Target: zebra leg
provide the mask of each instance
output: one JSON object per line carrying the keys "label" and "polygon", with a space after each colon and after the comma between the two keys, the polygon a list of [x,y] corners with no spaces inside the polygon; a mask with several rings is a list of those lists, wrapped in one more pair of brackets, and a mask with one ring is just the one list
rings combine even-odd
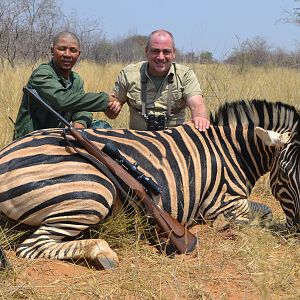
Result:
{"label": "zebra leg", "polygon": [[260,224],[265,224],[269,223],[272,219],[273,215],[272,216],[272,211],[269,207],[264,204],[249,200],[248,199],[249,210],[248,215],[250,223],[251,222],[259,221]]}
{"label": "zebra leg", "polygon": [[45,224],[41,226],[27,239],[23,243],[19,245],[16,252],[19,257],[28,258],[44,258],[64,260],[67,259],[79,259],[83,258],[93,262],[96,266],[100,265],[106,269],[112,268],[116,267],[119,261],[116,253],[111,249],[106,241],[99,239],[90,239],[82,240],[64,241],[64,238],[75,237],[84,229],[80,225],[80,230],[74,228],[66,229],[71,224],[66,224],[64,229],[64,224],[60,223],[60,229],[50,224]]}
{"label": "zebra leg", "polygon": [[[257,223],[261,225],[265,225],[269,224],[272,219],[272,210],[267,206],[261,203],[260,203],[246,199],[239,199],[234,205],[224,211],[223,215],[227,223],[228,222],[233,221],[233,222],[242,224]],[[220,219],[219,216],[216,220]]]}

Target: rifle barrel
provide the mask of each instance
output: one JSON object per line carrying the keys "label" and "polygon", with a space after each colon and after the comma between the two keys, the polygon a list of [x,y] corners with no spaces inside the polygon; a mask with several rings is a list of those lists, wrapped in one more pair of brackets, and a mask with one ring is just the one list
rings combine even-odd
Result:
{"label": "rifle barrel", "polygon": [[60,121],[66,126],[70,128],[72,125],[56,111],[47,103],[42,99],[35,89],[24,87],[23,89],[24,93],[25,91],[30,95],[37,101],[46,109],[55,116],[56,116],[59,121]]}

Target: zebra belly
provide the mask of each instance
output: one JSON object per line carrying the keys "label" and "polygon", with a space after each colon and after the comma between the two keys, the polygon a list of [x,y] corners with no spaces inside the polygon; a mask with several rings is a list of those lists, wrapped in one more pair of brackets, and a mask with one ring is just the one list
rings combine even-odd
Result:
{"label": "zebra belly", "polygon": [[[51,154],[38,154],[40,157],[23,156],[21,160],[16,161],[16,152],[14,152],[11,158],[6,157],[6,162],[1,164],[0,184],[0,209],[4,214],[13,219],[29,225],[39,225],[47,221],[56,222],[63,220],[73,221],[84,220],[86,215],[91,224],[97,223],[101,219],[105,217],[109,212],[113,203],[116,193],[115,188],[111,181],[102,174],[92,165],[76,154],[72,154],[60,155],[61,149],[58,151],[58,155],[54,154],[54,149],[52,149]],[[34,157],[38,163],[34,164]]]}

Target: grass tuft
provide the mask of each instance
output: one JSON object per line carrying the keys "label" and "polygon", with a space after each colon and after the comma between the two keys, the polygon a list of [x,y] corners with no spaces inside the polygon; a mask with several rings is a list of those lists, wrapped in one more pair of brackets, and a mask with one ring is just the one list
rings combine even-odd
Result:
{"label": "grass tuft", "polygon": [[[70,262],[54,261],[43,259],[29,260],[17,258],[14,250],[20,239],[31,232],[1,221],[0,244],[4,247],[13,266],[13,271],[0,272],[0,299],[115,299],[300,299],[300,264],[299,237],[284,230],[285,217],[279,204],[270,193],[267,174],[256,184],[250,197],[251,200],[263,203],[272,208],[274,220],[270,227],[248,226],[233,226],[221,232],[206,224],[195,226],[192,230],[199,238],[198,248],[190,255],[178,255],[171,257],[159,252],[146,238],[153,233],[152,228],[137,210],[125,208],[114,218],[109,219],[86,231],[81,237],[106,239],[121,259],[118,269],[97,271],[91,268]],[[222,102],[243,99],[266,99],[270,101],[282,101],[299,107],[300,85],[299,70],[279,68],[249,68],[242,73],[237,67],[225,65],[191,65],[200,81],[209,110],[215,110]],[[16,117],[22,93],[22,89],[34,67],[19,66],[13,69],[6,64],[0,75],[0,120],[2,125],[0,133],[0,147],[6,145],[12,140],[13,124]],[[110,65],[102,66],[89,62],[83,61],[75,68],[85,81],[85,90],[90,92],[101,91],[110,92],[121,65]],[[128,110],[126,105],[117,120],[109,121],[115,128],[128,127]],[[97,113],[94,118],[105,119],[104,113]]]}

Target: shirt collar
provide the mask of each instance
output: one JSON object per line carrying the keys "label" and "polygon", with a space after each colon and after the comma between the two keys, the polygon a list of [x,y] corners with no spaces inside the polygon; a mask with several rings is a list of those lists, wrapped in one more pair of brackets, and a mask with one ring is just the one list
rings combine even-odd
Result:
{"label": "shirt collar", "polygon": [[[148,64],[150,63],[146,62],[142,65],[142,74],[144,74],[149,78],[151,77],[148,72]],[[166,74],[165,78],[169,76],[171,73],[174,77],[175,73],[175,69],[174,64],[176,63],[172,63],[167,75]]]}
{"label": "shirt collar", "polygon": [[72,85],[72,84],[74,80],[74,75],[72,70],[70,73],[70,75],[69,80],[66,79],[62,76],[61,75],[57,69],[54,63],[53,58],[49,63],[49,64],[54,70],[57,75],[60,79],[61,80],[64,82],[67,87],[71,85]]}

